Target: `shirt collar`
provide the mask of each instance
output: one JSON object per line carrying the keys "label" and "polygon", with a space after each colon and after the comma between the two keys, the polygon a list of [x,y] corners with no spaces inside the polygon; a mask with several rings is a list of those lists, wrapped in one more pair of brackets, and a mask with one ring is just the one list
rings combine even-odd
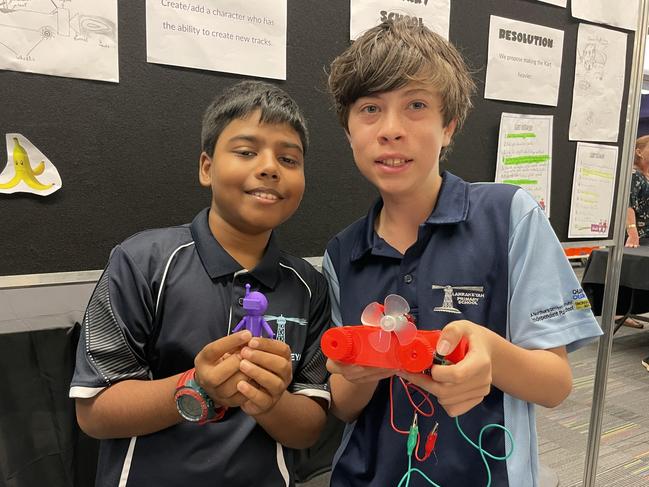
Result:
{"label": "shirt collar", "polygon": [[[200,259],[209,276],[213,279],[233,274],[244,269],[241,265],[223,248],[213,235],[209,227],[209,208],[205,208],[195,217],[190,226],[192,236]],[[279,271],[280,251],[274,233],[272,233],[261,261],[249,273],[266,287],[272,289],[276,286]]]}
{"label": "shirt collar", "polygon": [[[465,221],[468,215],[469,205],[469,183],[445,170],[441,175],[442,181],[436,205],[424,224],[429,225],[455,224]],[[374,224],[383,206],[383,200],[379,197],[370,210],[352,251],[351,260],[356,261],[363,257],[368,251],[372,250],[377,242],[382,240],[375,235]]]}

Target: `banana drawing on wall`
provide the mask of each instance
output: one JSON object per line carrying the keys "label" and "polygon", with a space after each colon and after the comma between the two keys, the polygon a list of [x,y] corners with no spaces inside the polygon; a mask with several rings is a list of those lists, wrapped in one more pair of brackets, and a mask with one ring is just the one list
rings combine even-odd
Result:
{"label": "banana drawing on wall", "polygon": [[44,196],[51,194],[62,187],[62,181],[56,168],[42,152],[37,148],[23,135],[16,133],[10,133],[6,135],[7,159],[7,165],[0,175],[0,193],[28,192]]}

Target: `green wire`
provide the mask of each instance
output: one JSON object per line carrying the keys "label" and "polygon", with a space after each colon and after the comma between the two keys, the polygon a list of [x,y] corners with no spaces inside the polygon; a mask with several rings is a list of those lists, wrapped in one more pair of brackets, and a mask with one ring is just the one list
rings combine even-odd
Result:
{"label": "green wire", "polygon": [[404,487],[408,487],[410,480],[410,476],[412,472],[418,473],[428,482],[435,487],[441,487],[429,478],[425,473],[420,470],[416,468],[412,468],[412,457],[413,456],[409,455],[408,462],[409,462],[407,471],[402,478],[397,486],[397,487],[401,487],[405,480],[406,483]]}
{"label": "green wire", "polygon": [[[514,448],[514,440],[510,431],[504,426],[497,424],[489,424],[483,427],[480,431],[477,445],[465,434],[459,424],[458,417],[455,417],[455,422],[459,432],[468,443],[479,451],[481,457],[486,469],[488,478],[487,487],[490,487],[491,483],[491,472],[485,456],[495,460],[505,461],[513,454]],[[509,452],[502,457],[493,455],[482,448],[482,438],[485,431],[490,428],[498,428],[503,430],[509,438],[512,446]]]}
{"label": "green wire", "polygon": [[[481,458],[486,468],[488,481],[486,487],[491,487],[491,472],[486,456],[494,460],[503,461],[507,460],[513,453],[514,449],[514,440],[510,431],[504,426],[497,424],[489,424],[483,427],[480,431],[478,439],[478,444],[475,444],[463,431],[459,424],[458,416],[455,421],[458,430],[463,438],[480,453]],[[502,456],[497,456],[490,453],[482,448],[482,440],[483,434],[490,428],[498,428],[503,430],[509,438],[512,446],[509,452]],[[412,473],[418,473],[431,485],[435,487],[441,487],[433,481],[423,472],[420,469],[412,467],[412,449],[409,443],[408,448],[408,469],[396,487],[409,487],[410,477]],[[410,429],[409,440],[413,432],[413,428]]]}

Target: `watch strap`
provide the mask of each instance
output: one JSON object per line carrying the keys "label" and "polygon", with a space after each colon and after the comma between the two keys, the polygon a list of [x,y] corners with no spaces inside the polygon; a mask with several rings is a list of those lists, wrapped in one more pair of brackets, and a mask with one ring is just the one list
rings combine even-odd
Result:
{"label": "watch strap", "polygon": [[[192,368],[181,375],[178,381],[174,397],[178,411],[184,419],[201,424],[220,421],[224,416],[228,408],[225,406],[217,406],[212,399],[202,387],[198,383],[195,378],[195,368]],[[200,417],[196,418],[190,416],[180,407],[180,399],[184,396],[190,396],[200,405],[201,411]]]}

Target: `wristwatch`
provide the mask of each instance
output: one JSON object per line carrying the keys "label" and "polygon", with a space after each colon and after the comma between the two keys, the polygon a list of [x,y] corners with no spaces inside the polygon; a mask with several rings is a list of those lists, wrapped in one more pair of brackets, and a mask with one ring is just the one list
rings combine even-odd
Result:
{"label": "wristwatch", "polygon": [[193,368],[183,374],[179,378],[175,393],[175,400],[177,409],[180,414],[185,420],[202,424],[219,421],[223,418],[228,408],[224,406],[216,406],[211,398],[204,389],[201,388],[195,379],[195,369]]}

